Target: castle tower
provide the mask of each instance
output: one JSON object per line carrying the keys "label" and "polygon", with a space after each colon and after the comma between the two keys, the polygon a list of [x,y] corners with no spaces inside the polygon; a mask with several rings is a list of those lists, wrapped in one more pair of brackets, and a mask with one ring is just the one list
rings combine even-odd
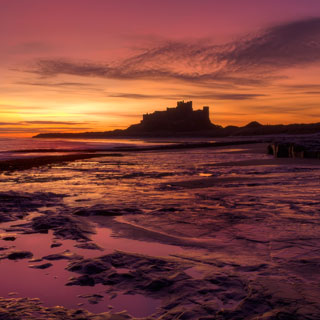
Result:
{"label": "castle tower", "polygon": [[203,112],[209,119],[209,106],[203,106]]}
{"label": "castle tower", "polygon": [[178,101],[177,104],[177,109],[185,112],[191,112],[193,111],[192,102],[192,101],[183,102],[185,101],[183,99],[182,101]]}

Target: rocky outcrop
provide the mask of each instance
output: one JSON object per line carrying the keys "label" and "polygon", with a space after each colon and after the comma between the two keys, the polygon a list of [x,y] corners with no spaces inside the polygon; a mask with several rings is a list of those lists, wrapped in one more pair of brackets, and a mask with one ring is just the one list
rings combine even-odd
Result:
{"label": "rocky outcrop", "polygon": [[299,140],[291,142],[287,141],[279,141],[273,142],[268,145],[268,151],[267,149],[268,154],[273,155],[277,158],[301,158],[320,159],[320,142],[316,140],[312,140],[302,139],[304,140]]}
{"label": "rocky outcrop", "polygon": [[28,259],[32,258],[33,256],[33,254],[31,252],[27,251],[13,251],[11,252],[1,258],[6,258],[10,260]]}
{"label": "rocky outcrop", "polygon": [[22,219],[26,216],[31,212],[41,207],[46,206],[48,207],[56,205],[64,196],[63,194],[57,194],[49,192],[42,192],[28,193],[26,192],[22,193],[11,191],[6,192],[0,192],[0,223]]}

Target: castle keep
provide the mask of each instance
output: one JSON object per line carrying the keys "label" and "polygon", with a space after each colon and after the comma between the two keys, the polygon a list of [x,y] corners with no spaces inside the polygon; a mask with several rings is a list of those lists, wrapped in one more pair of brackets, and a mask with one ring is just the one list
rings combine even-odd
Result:
{"label": "castle keep", "polygon": [[209,106],[204,106],[202,110],[193,110],[192,101],[178,101],[176,108],[169,108],[165,111],[156,111],[152,113],[148,113],[143,115],[143,119],[138,126],[144,131],[186,131],[203,130],[207,130],[213,127],[209,117]]}

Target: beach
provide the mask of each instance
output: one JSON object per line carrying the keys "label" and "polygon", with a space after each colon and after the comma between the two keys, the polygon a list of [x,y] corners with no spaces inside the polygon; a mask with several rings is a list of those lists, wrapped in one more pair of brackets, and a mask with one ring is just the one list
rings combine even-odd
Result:
{"label": "beach", "polygon": [[36,165],[21,167],[25,161],[16,159],[21,165],[10,169],[7,161],[0,173],[0,266],[3,280],[0,291],[0,318],[7,319],[267,319],[318,319],[320,294],[317,253],[320,249],[319,240],[319,190],[320,162],[316,159],[277,159],[267,154],[267,143],[255,143],[185,148],[155,148],[148,145],[149,150],[133,149],[126,146],[113,150],[89,152],[87,146],[80,153],[52,155],[49,162],[44,160],[45,155],[35,155],[43,159]]}

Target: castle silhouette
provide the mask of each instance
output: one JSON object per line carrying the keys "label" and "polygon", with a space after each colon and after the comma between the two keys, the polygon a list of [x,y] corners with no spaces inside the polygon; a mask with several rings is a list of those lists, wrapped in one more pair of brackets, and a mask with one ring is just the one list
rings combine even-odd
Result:
{"label": "castle silhouette", "polygon": [[178,101],[176,108],[168,108],[164,111],[156,111],[152,113],[148,113],[144,114],[142,119],[139,124],[134,124],[123,130],[117,129],[112,131],[94,132],[68,133],[40,133],[33,138],[46,138],[97,139],[127,137],[177,137],[181,136],[192,137],[216,137],[262,135],[287,134],[303,134],[320,133],[320,123],[279,125],[263,125],[256,121],[251,122],[245,126],[239,127],[233,125],[225,127],[211,123],[209,116],[209,106],[204,106],[202,110],[193,110],[192,101]]}
{"label": "castle silhouette", "polygon": [[211,122],[209,116],[209,106],[204,106],[202,110],[193,110],[192,101],[178,101],[176,108],[168,108],[164,111],[156,111],[152,113],[147,113],[143,115],[143,118],[140,123],[130,126],[127,130],[134,132],[144,132],[167,131],[176,132],[191,131],[208,130],[213,128],[214,126]]}

